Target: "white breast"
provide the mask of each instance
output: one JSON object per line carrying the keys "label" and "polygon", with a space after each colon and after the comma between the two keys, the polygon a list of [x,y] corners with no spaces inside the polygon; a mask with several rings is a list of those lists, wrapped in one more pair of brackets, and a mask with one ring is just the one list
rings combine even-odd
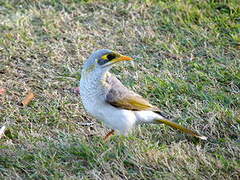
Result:
{"label": "white breast", "polygon": [[81,77],[80,84],[80,93],[82,101],[83,104],[87,112],[98,119],[101,117],[97,114],[99,114],[99,110],[100,106],[104,103],[104,99],[105,95],[100,86],[98,76],[89,74],[83,76],[85,76],[86,77]]}
{"label": "white breast", "polygon": [[101,80],[98,75],[94,74],[94,75],[87,73],[89,74],[82,74],[82,76],[80,82],[80,93],[82,101],[83,104],[87,112],[98,120],[103,121],[108,127],[112,129],[119,130],[122,134],[126,134],[135,126],[136,122],[136,117],[134,113],[132,111],[116,108],[105,102],[105,99],[107,91],[106,87],[102,84]]}

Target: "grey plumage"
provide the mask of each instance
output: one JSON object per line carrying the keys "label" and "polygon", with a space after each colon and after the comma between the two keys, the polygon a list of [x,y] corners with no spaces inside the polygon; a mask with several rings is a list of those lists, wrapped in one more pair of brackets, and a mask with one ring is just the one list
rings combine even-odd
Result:
{"label": "grey plumage", "polygon": [[87,60],[85,62],[83,66],[83,69],[86,69],[92,65],[96,60],[97,59],[98,59],[104,55],[112,52],[111,50],[107,49],[100,49],[102,50],[98,50],[91,54]]}

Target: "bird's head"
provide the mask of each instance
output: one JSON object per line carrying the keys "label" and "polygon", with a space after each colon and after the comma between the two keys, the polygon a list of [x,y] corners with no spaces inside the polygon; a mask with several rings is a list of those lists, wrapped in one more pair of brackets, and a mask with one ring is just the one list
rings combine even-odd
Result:
{"label": "bird's head", "polygon": [[109,70],[112,66],[114,64],[121,61],[127,61],[132,60],[132,58],[127,56],[121,55],[120,53],[114,52],[110,50],[106,49],[100,49],[102,50],[98,50],[91,54],[89,58],[86,61],[83,67],[83,70],[88,72],[96,70],[105,71]]}

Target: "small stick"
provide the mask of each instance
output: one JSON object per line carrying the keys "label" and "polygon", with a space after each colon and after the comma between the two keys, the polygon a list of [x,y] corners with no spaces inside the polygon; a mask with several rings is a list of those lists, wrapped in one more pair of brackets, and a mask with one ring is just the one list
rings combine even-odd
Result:
{"label": "small stick", "polygon": [[32,99],[34,98],[34,94],[30,91],[27,95],[23,100],[21,103],[21,105],[25,106],[29,104]]}
{"label": "small stick", "polygon": [[95,124],[96,123],[79,123],[79,125],[84,126],[91,126]]}
{"label": "small stick", "polygon": [[2,126],[0,130],[0,140],[2,138],[5,132],[6,128],[6,126]]}
{"label": "small stick", "polygon": [[107,141],[108,138],[114,134],[114,130],[112,130],[102,139],[105,141]]}

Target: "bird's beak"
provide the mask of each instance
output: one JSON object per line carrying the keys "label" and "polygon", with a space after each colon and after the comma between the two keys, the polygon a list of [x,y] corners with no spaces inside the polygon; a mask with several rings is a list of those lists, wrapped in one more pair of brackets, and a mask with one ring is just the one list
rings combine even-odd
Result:
{"label": "bird's beak", "polygon": [[133,58],[126,56],[124,56],[122,55],[112,60],[111,63],[113,63],[121,61],[128,61],[133,60]]}

